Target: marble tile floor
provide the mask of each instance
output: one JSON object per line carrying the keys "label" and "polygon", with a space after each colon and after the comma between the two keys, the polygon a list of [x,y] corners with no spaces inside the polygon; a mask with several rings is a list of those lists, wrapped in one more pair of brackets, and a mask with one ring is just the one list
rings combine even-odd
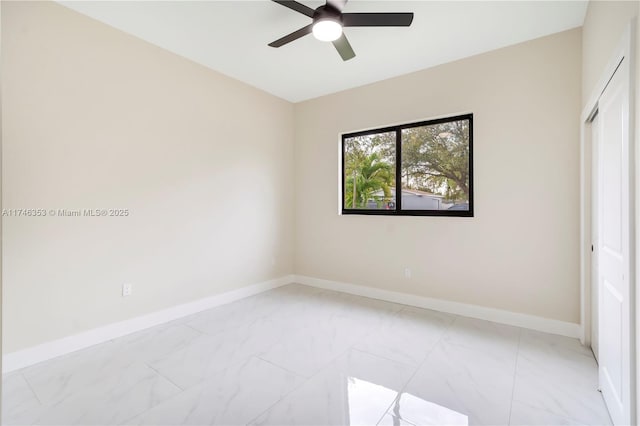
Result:
{"label": "marble tile floor", "polygon": [[293,284],[270,291],[17,371],[3,376],[2,425],[434,425],[610,425],[610,420],[597,387],[597,367],[590,350],[581,346],[578,340]]}

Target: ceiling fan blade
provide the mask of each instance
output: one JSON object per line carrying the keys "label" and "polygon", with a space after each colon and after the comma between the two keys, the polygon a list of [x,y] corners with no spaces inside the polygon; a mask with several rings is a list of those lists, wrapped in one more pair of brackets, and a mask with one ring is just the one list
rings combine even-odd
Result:
{"label": "ceiling fan blade", "polygon": [[305,5],[293,0],[271,0],[288,8],[305,15],[309,17],[313,18],[315,10]]}
{"label": "ceiling fan blade", "polygon": [[342,15],[343,24],[345,27],[364,26],[410,26],[413,20],[413,13],[346,13]]}
{"label": "ceiling fan blade", "polygon": [[344,61],[348,61],[356,56],[354,51],[348,40],[344,34],[342,34],[341,37],[334,41],[333,40],[333,44]]}
{"label": "ceiling fan blade", "polygon": [[312,32],[313,23],[306,26],[277,40],[269,44],[269,46],[277,48],[296,40]]}
{"label": "ceiling fan blade", "polygon": [[326,3],[332,6],[339,11],[342,11],[348,1],[349,0],[327,0]]}

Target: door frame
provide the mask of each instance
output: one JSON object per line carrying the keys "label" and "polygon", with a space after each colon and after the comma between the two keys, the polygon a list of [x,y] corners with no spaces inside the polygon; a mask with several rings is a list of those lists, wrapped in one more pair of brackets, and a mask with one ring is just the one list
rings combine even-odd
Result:
{"label": "door frame", "polygon": [[631,399],[632,422],[635,422],[637,399],[636,362],[638,350],[636,346],[640,341],[636,341],[636,325],[640,323],[640,316],[636,306],[640,306],[640,292],[636,292],[636,265],[640,263],[640,234],[635,225],[640,208],[640,184],[636,185],[636,170],[640,170],[640,150],[636,146],[635,119],[635,106],[640,100],[635,97],[636,60],[635,55],[635,19],[632,19],[626,27],[620,40],[614,51],[610,60],[587,101],[580,117],[580,284],[580,302],[581,308],[580,331],[580,340],[583,345],[591,346],[592,326],[592,272],[593,268],[591,251],[593,222],[592,217],[592,142],[591,121],[597,111],[599,99],[620,64],[624,60],[628,61],[629,70],[628,81],[630,151],[634,158],[630,165],[630,236],[630,251],[629,255],[630,271],[629,283],[631,288],[629,298],[631,317],[636,320],[630,324],[632,353],[630,358],[631,384],[632,392]]}
{"label": "door frame", "polygon": [[[590,294],[590,312],[588,320],[591,326],[591,332],[587,334],[589,341],[589,345],[598,363],[599,352],[594,348],[593,343],[599,344],[599,333],[597,333],[599,317],[595,318],[593,310],[597,308],[599,303],[598,299],[598,294],[593,291],[598,289],[599,284],[598,277],[598,264],[599,252],[596,248],[598,247],[598,242],[595,238],[598,232],[598,208],[597,201],[598,193],[597,188],[593,184],[597,182],[598,177],[597,168],[597,154],[595,151],[598,143],[597,134],[597,129],[593,127],[598,124],[597,119],[599,123],[598,114],[594,112],[594,116],[589,118],[591,161],[591,189],[590,193],[591,199],[590,205],[591,233],[591,255],[589,258],[591,267],[589,271],[591,275],[588,285]],[[598,334],[597,343],[594,338]]]}

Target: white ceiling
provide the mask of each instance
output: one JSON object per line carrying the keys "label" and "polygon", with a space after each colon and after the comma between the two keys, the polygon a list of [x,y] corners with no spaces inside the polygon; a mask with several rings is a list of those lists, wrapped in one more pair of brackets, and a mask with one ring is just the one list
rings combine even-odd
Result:
{"label": "white ceiling", "polygon": [[[344,63],[330,43],[320,42],[309,35],[279,49],[268,47],[268,43],[311,22],[309,18],[267,0],[254,1],[237,0],[233,1],[61,1],[65,6],[175,53],[292,102],[296,102],[389,78],[557,32],[582,26],[588,1],[392,1],[350,0],[343,12],[415,12],[413,24],[408,28],[346,28],[345,32],[358,56]],[[325,2],[315,0],[301,1],[315,9]]]}

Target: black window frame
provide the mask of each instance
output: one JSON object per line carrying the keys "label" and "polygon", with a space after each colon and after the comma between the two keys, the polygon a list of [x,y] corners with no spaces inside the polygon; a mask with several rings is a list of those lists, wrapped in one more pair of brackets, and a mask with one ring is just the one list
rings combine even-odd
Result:
{"label": "black window frame", "polygon": [[[341,141],[341,215],[370,215],[393,216],[430,216],[453,217],[474,217],[473,148],[473,113],[465,114],[397,125],[342,134]],[[401,179],[402,167],[402,130],[411,128],[464,120],[469,120],[469,210],[402,210],[402,183]],[[377,209],[353,209],[345,208],[345,140],[354,137],[391,132],[396,132],[396,169],[395,200],[396,206],[395,210]]]}

